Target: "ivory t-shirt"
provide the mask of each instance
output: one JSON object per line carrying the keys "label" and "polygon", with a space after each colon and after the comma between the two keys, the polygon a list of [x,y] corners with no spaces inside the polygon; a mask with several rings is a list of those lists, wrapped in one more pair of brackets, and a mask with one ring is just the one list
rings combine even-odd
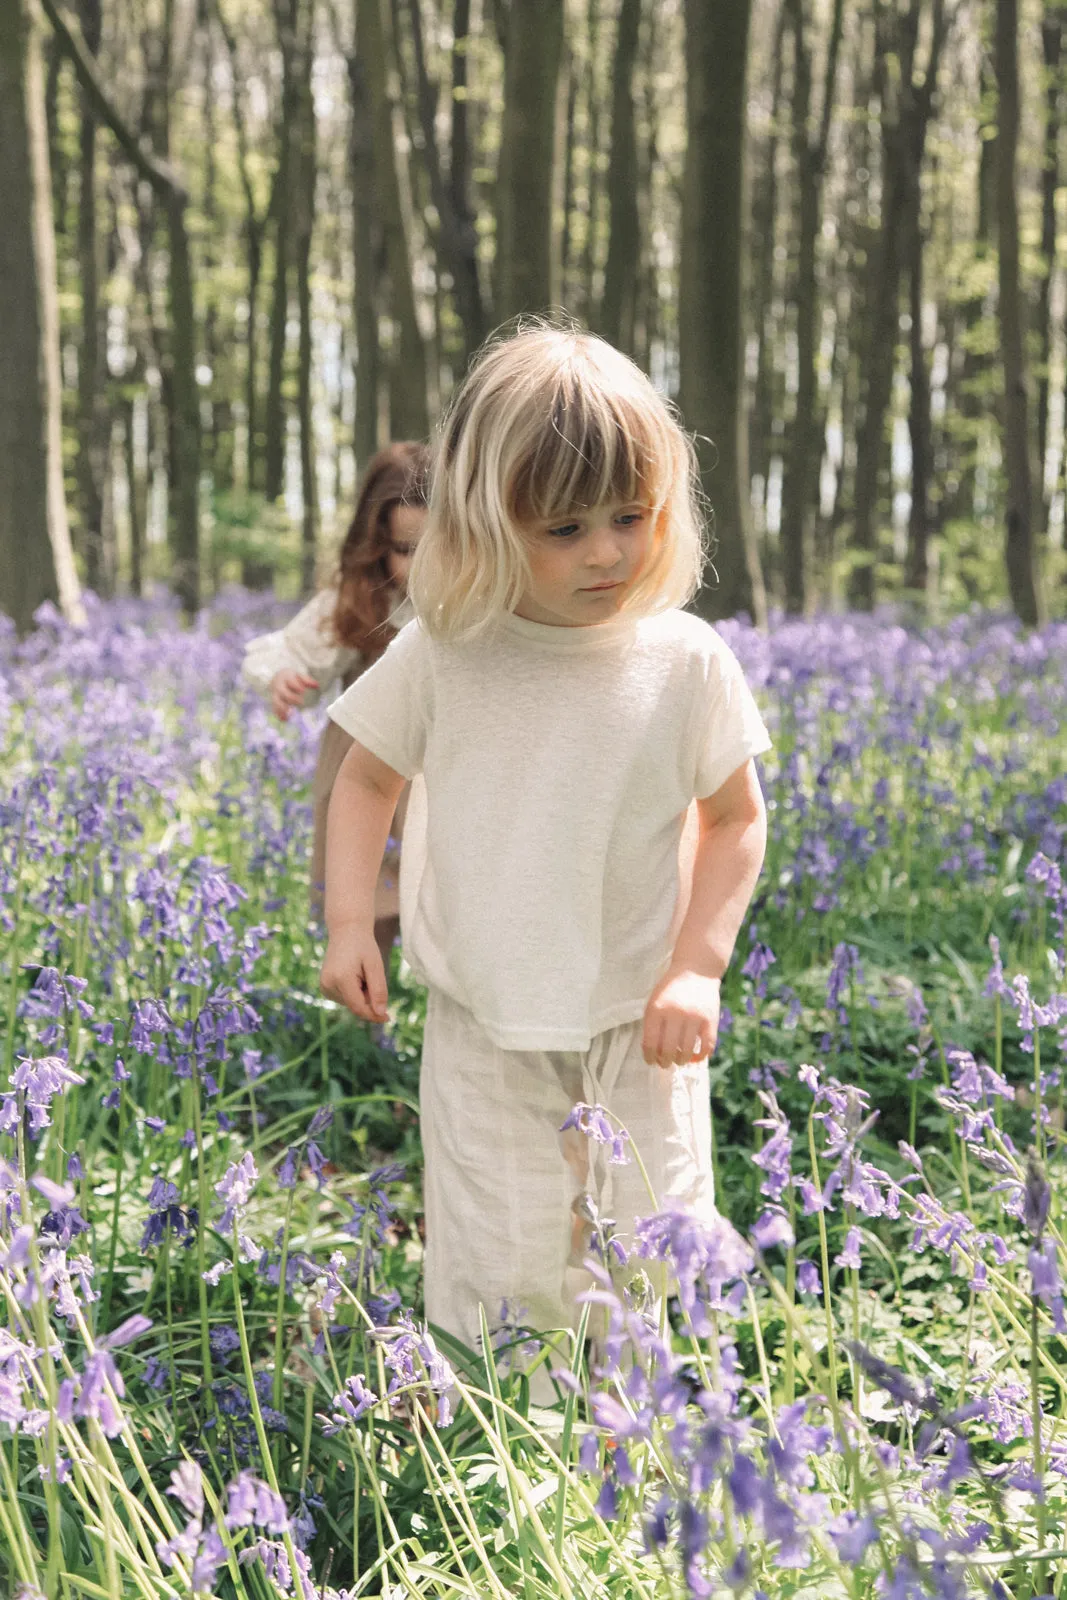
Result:
{"label": "ivory t-shirt", "polygon": [[416,620],[403,628],[381,657],[328,710],[339,725],[402,776],[414,779],[402,853],[401,914],[405,955],[417,976],[468,1008],[494,1043],[516,1050],[586,1050],[596,1033],[642,1016],[649,994],[667,965],[689,894],[692,852],[679,849],[691,802],[714,793],[748,758],[766,751],[771,743],[735,656],[707,622],[675,610],[642,619],[619,617],[592,627],[548,626],[507,614],[478,640],[456,644],[433,640]]}

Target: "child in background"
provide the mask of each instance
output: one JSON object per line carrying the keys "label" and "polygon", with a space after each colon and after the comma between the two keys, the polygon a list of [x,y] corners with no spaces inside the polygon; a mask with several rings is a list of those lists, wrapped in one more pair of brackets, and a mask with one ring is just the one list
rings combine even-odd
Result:
{"label": "child in background", "polygon": [[[242,668],[244,679],[267,696],[278,719],[285,722],[294,708],[311,704],[338,679],[344,690],[377,658],[413,614],[406,593],[407,577],[425,518],[429,450],[423,443],[395,442],[372,458],[362,479],[354,515],[340,551],[336,576],[280,630],[249,641]],[[321,916],[325,858],[326,813],[334,781],[352,739],[332,720],[322,735],[313,783],[314,828],[311,873],[313,907]],[[375,935],[386,966],[399,928],[398,867],[395,851],[390,850],[379,875],[374,902]],[[399,803],[392,837],[400,841],[406,797]]]}
{"label": "child in background", "polygon": [[542,1332],[577,1326],[591,1211],[614,1218],[624,1245],[636,1219],[655,1209],[634,1163],[618,1165],[567,1121],[578,1102],[606,1105],[638,1146],[660,1206],[684,1207],[706,1223],[714,1218],[707,1058],[716,1045],[720,984],[764,858],[766,816],[753,760],[770,742],[735,657],[710,625],[681,609],[698,589],[703,555],[693,448],[664,400],[632,362],[593,336],[536,324],[488,345],[455,396],[436,443],[429,514],[409,584],[416,614],[379,661],[330,708],[330,717],[355,739],[339,773],[329,814],[323,990],[369,1021],[384,1019],[388,986],[372,930],[375,880],[397,797],[414,777],[400,881],[405,957],[429,989],[420,1092],[425,1171],[427,1319],[476,1348],[483,1305],[490,1327],[505,1313]]}

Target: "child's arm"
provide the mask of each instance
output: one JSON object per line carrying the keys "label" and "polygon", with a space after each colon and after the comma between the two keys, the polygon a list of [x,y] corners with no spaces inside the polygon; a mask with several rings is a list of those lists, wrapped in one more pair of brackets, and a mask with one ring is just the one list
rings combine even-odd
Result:
{"label": "child's arm", "polygon": [[663,1067],[698,1060],[714,1051],[718,1027],[720,984],[761,869],[766,845],[766,813],[754,763],[749,759],[711,796],[697,801],[700,829],[689,904],[677,938],[669,970],[651,994],[644,1016],[643,1049],[646,1061]]}
{"label": "child's arm", "polygon": [[323,993],[340,1001],[364,1021],[385,1021],[388,995],[384,966],[374,932],[374,899],[376,882],[396,805],[406,779],[356,741],[343,761],[335,782],[328,810],[325,883],[325,917],[329,940],[319,983]]}
{"label": "child's arm", "polygon": [[358,652],[337,644],[332,637],[331,625],[337,590],[329,588],[320,591],[280,630],[254,638],[246,644],[242,672],[243,678],[269,700],[275,714],[284,722],[294,707],[313,704],[319,689],[328,684],[358,660]]}

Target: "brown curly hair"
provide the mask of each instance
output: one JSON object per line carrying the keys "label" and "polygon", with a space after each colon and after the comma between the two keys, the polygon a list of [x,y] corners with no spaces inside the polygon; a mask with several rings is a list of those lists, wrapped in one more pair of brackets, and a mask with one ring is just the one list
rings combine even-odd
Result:
{"label": "brown curly hair", "polygon": [[341,548],[337,578],[337,599],[332,618],[333,634],[340,645],[360,651],[365,660],[379,657],[396,633],[386,620],[398,601],[388,568],[391,511],[398,505],[427,506],[430,451],[423,442],[397,441],[378,452],[371,460],[364,473],[353,518]]}

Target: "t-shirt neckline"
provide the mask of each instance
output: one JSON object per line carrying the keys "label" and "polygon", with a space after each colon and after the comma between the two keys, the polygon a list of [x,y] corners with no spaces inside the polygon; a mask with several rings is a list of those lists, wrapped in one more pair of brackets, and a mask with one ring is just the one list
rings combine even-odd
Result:
{"label": "t-shirt neckline", "polygon": [[618,615],[602,623],[573,627],[545,624],[519,616],[513,612],[504,612],[500,618],[500,625],[506,632],[554,650],[571,652],[586,650],[632,638],[636,632],[637,620],[633,615]]}

